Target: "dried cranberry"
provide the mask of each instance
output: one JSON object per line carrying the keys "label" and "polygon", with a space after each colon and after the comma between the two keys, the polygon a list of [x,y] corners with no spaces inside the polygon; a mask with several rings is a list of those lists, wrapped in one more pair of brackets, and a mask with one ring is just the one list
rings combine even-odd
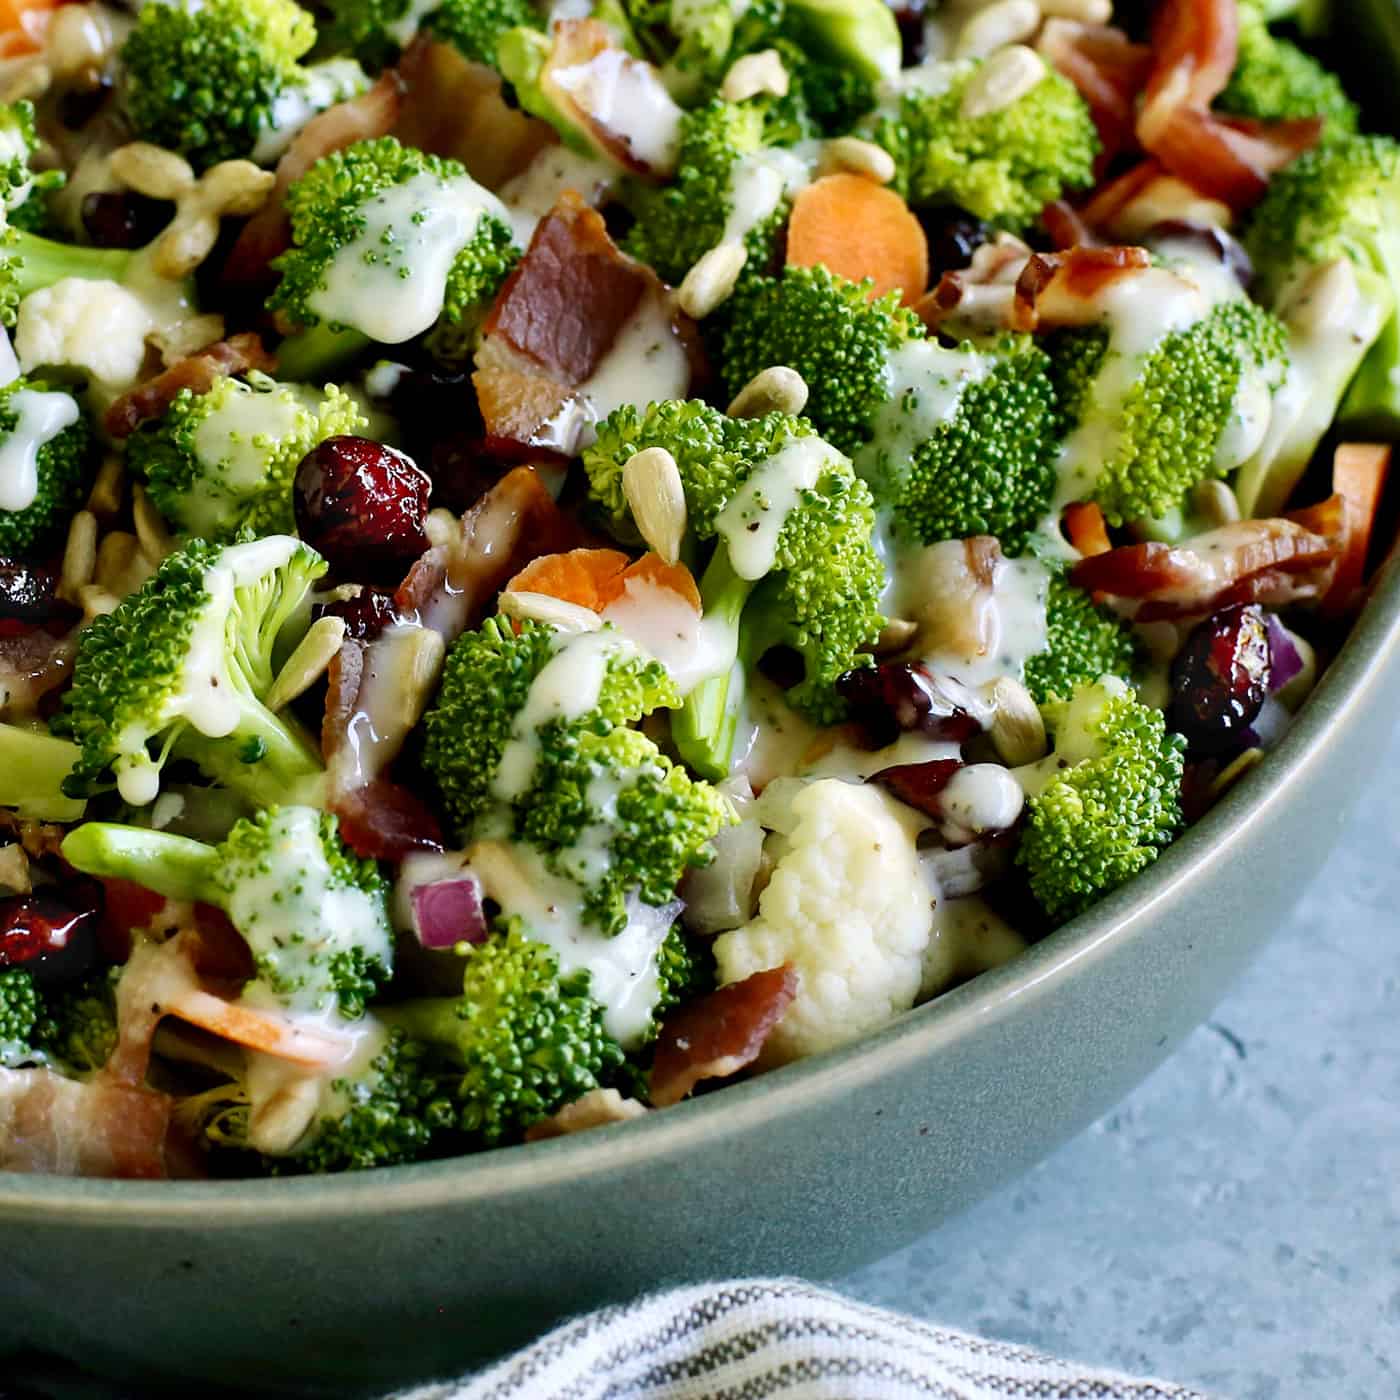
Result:
{"label": "dried cranberry", "polygon": [[935,759],[924,763],[893,766],[874,775],[872,780],[885,787],[899,800],[936,819],[941,813],[938,798],[956,773],[963,765],[959,759]]}
{"label": "dried cranberry", "polygon": [[85,195],[81,208],[83,226],[92,243],[98,247],[117,248],[137,248],[149,243],[166,225],[173,215],[174,205],[168,201],[154,200],[128,191],[124,192],[96,192]]}
{"label": "dried cranberry", "polygon": [[57,579],[51,571],[19,560],[0,557],[0,621],[37,624],[71,615],[74,610],[56,597]]}
{"label": "dried cranberry", "polygon": [[901,732],[919,732],[936,739],[963,742],[980,732],[981,726],[959,702],[955,692],[917,663],[885,662],[874,667],[853,669],[838,679],[836,689],[849,706],[852,719],[863,728],[870,747],[880,749],[894,743]]}
{"label": "dried cranberry", "polygon": [[393,594],[387,589],[364,586],[356,597],[313,606],[313,617],[334,616],[342,618],[346,624],[346,636],[358,640],[370,641],[387,627],[398,620],[393,601]]}
{"label": "dried cranberry", "polygon": [[925,56],[926,42],[925,14],[926,10],[925,0],[900,0],[892,5],[902,44],[902,66],[907,68],[920,64]]}
{"label": "dried cranberry", "polygon": [[968,268],[977,250],[993,236],[990,226],[972,214],[956,205],[941,205],[918,210],[917,214],[928,240],[930,272],[935,279],[944,272]]}
{"label": "dried cranberry", "polygon": [[1211,615],[1191,632],[1171,668],[1172,697],[1168,713],[1168,725],[1186,737],[1193,754],[1223,754],[1247,741],[1246,732],[1258,714],[1268,691],[1271,667],[1267,625],[1264,611],[1255,603],[1224,608]]}
{"label": "dried cranberry", "polygon": [[87,125],[105,105],[114,88],[114,82],[110,76],[102,73],[95,82],[87,86],[74,86],[65,90],[59,102],[60,121],[67,130],[76,131]]}
{"label": "dried cranberry", "polygon": [[406,456],[367,438],[335,435],[306,454],[298,468],[295,485],[295,514],[301,536],[327,558],[335,572],[349,578],[395,578],[428,547],[424,526],[431,487],[428,477]]}
{"label": "dried cranberry", "polygon": [[24,966],[38,981],[50,983],[69,979],[89,970],[98,957],[97,923],[99,910],[93,903],[81,901],[90,881],[75,882],[75,893],[80,897],[72,902],[45,891],[0,899],[0,967]]}

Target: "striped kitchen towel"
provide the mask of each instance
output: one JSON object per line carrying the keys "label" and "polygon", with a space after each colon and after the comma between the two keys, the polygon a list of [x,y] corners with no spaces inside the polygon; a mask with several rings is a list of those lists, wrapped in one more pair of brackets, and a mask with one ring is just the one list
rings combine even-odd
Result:
{"label": "striped kitchen towel", "polygon": [[485,1372],[404,1392],[397,1400],[769,1400],[914,1400],[998,1400],[1007,1396],[1041,1400],[1206,1400],[1200,1393],[1176,1385],[1083,1367],[1017,1346],[943,1328],[854,1301],[795,1279],[730,1281],[682,1288],[577,1318]]}

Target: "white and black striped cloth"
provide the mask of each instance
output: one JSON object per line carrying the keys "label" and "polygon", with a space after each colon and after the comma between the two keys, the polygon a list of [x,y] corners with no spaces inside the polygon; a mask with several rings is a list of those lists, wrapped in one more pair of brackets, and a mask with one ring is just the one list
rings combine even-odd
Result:
{"label": "white and black striped cloth", "polygon": [[482,1373],[405,1392],[395,1400],[770,1400],[912,1400],[917,1397],[957,1400],[1205,1400],[1198,1392],[1167,1383],[1093,1369],[865,1305],[797,1280],[734,1281],[682,1288],[581,1317],[558,1328],[528,1348]]}

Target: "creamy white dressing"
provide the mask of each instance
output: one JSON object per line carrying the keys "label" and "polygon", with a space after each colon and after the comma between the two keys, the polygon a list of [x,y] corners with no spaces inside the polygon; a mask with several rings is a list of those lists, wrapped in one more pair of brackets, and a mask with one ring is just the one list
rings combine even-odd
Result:
{"label": "creamy white dressing", "polygon": [[514,717],[511,735],[504,749],[492,783],[492,795],[505,802],[515,801],[529,790],[540,754],[539,729],[554,721],[578,719],[598,705],[609,661],[634,649],[631,643],[613,629],[596,632],[555,635],[555,653],[532,682],[526,701]]}
{"label": "creamy white dressing", "polygon": [[834,741],[829,749],[812,753],[798,770],[805,778],[837,778],[854,781],[866,779],[888,768],[961,758],[961,745],[954,741],[934,739],[916,732],[904,733],[892,744],[878,750],[860,748],[846,741],[838,731],[829,731]]}
{"label": "creamy white dressing", "polygon": [[320,830],[321,813],[316,808],[295,806],[280,808],[269,824],[270,850],[258,869],[243,869],[227,894],[226,913],[250,946],[261,970],[295,989],[286,993],[266,988],[275,1003],[297,1013],[326,1013],[334,1010],[334,995],[323,992],[324,976],[317,973],[332,956],[358,949],[387,967],[392,965],[391,937],[383,901],[357,887],[338,884],[328,863]]}
{"label": "creamy white dressing", "polygon": [[509,222],[508,213],[499,199],[465,175],[444,180],[431,172],[422,172],[381,192],[365,203],[362,232],[335,253],[322,283],[307,300],[311,310],[332,326],[349,327],[383,344],[399,344],[429,329],[441,313],[449,273],[458,254],[471,241],[483,216],[493,215]]}
{"label": "creamy white dressing", "polygon": [[847,462],[841,454],[817,436],[793,439],[756,467],[715,518],[715,532],[725,542],[734,571],[743,580],[759,580],[774,568],[778,541],[789,514],[798,507],[828,466]]}
{"label": "creamy white dressing", "polygon": [[554,208],[561,194],[568,190],[574,191],[590,206],[598,206],[613,187],[619,177],[616,167],[594,157],[583,155],[561,144],[549,146],[539,152],[524,170],[500,188],[499,195],[505,207],[518,245],[527,247],[540,220]]}
{"label": "creamy white dressing", "polygon": [[[184,668],[184,682],[173,690],[155,727],[163,728],[181,717],[205,737],[218,738],[228,735],[236,725],[242,708],[227,669],[226,622],[236,589],[285,564],[300,546],[291,536],[271,536],[228,548],[203,578],[209,601],[190,638]],[[113,764],[119,795],[134,807],[153,801],[159,792],[159,769],[146,750],[146,738],[152,726],[149,721],[136,724],[116,736],[114,746],[119,756]]]}
{"label": "creamy white dressing", "polygon": [[272,165],[287,150],[293,140],[314,116],[329,107],[365,91],[370,83],[359,63],[350,58],[340,57],[311,65],[303,70],[305,80],[286,86],[273,101],[269,122],[260,133],[251,155],[252,160],[259,165]]}
{"label": "creamy white dressing", "polygon": [[669,929],[676,905],[659,911],[634,900],[629,906],[630,916],[625,930],[613,936],[583,925],[578,887],[572,881],[549,870],[539,852],[526,845],[490,841],[478,843],[467,852],[472,869],[481,877],[486,895],[499,904],[506,915],[521,917],[529,937],[548,945],[555,952],[563,975],[582,970],[590,974],[590,995],[603,1007],[605,1029],[627,1049],[637,1048],[647,1029],[660,996],[656,957]]}
{"label": "creamy white dressing", "polygon": [[969,764],[955,772],[939,796],[939,828],[945,839],[951,842],[969,842],[987,834],[1008,830],[1018,818],[1024,804],[1024,795],[1020,786],[1004,766],[994,763]]}
{"label": "creamy white dressing", "polygon": [[1241,373],[1228,418],[1216,446],[1214,468],[1220,476],[1228,475],[1257,452],[1267,435],[1272,411],[1274,373],[1275,367],[1250,364]]}
{"label": "creamy white dressing", "polygon": [[965,389],[987,377],[992,363],[986,356],[945,348],[933,340],[911,340],[890,354],[886,369],[886,398],[874,417],[872,440],[856,454],[856,470],[869,482],[886,484],[881,494],[890,494],[906,476],[915,450],[954,415]]}
{"label": "creamy white dressing", "polygon": [[924,1000],[937,995],[952,985],[1007,962],[1025,950],[1026,940],[978,895],[956,898],[935,897],[933,926],[924,954],[919,999]]}
{"label": "creamy white dressing", "polygon": [[637,60],[620,48],[606,47],[583,63],[550,69],[549,80],[595,124],[623,145],[633,159],[657,174],[674,170],[679,146],[682,109],[675,103],[651,65]]}
{"label": "creamy white dressing", "polygon": [[626,582],[622,596],[607,607],[601,616],[644,652],[662,663],[682,697],[702,681],[721,674],[734,663],[736,645],[734,629],[703,618],[686,600],[672,590],[633,577]]}
{"label": "creamy white dressing", "polygon": [[38,488],[38,451],[79,420],[80,410],[72,396],[62,391],[40,391],[26,388],[15,391],[9,400],[9,407],[18,417],[13,430],[0,441],[0,510],[20,511],[33,504]]}
{"label": "creamy white dressing", "polygon": [[722,243],[742,243],[749,233],[771,217],[785,198],[795,195],[810,183],[813,163],[797,152],[777,147],[768,147],[741,157],[731,168],[728,193],[729,213],[721,239]]}

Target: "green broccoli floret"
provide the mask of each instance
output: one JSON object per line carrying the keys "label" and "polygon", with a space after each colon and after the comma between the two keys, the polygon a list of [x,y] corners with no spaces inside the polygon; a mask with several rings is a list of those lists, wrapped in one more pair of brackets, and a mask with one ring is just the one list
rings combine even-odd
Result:
{"label": "green broccoli floret", "polygon": [[648,57],[663,68],[663,76],[671,91],[683,99],[694,93],[700,85],[720,79],[732,58],[739,13],[731,0],[622,0],[629,28]]}
{"label": "green broccoli floret", "polygon": [[42,1062],[44,1057],[38,1043],[43,1032],[44,1002],[30,972],[20,967],[0,969],[0,1069],[9,1069]]}
{"label": "green broccoli floret", "polygon": [[140,428],[127,442],[127,465],[145,479],[151,499],[164,516],[186,533],[210,540],[230,537],[246,526],[257,535],[294,532],[292,489],[297,466],[308,451],[330,436],[359,433],[368,423],[356,402],[337,386],[328,385],[323,393],[305,386],[280,384],[254,371],[245,381],[221,375],[205,394],[182,389],[161,418]]}
{"label": "green broccoli floret", "polygon": [[248,944],[258,972],[254,987],[284,1007],[314,1013],[335,1004],[345,1017],[363,1016],[365,1001],[389,975],[392,964],[392,936],[387,907],[388,886],[374,861],[357,857],[339,837],[337,817],[309,807],[266,808],[251,819],[239,820],[222,843],[212,845],[160,831],[110,823],[86,822],[64,838],[63,857],[75,868],[93,876],[128,879],[169,898],[203,902],[221,908]]}
{"label": "green broccoli floret", "polygon": [[315,379],[327,363],[353,355],[373,340],[395,345],[427,331],[439,320],[466,326],[485,313],[520,254],[498,200],[471,180],[462,164],[401,145],[393,136],[357,142],[320,159],[289,189],[286,201],[294,246],[273,263],[283,275],[267,304],[298,325],[324,332],[303,343],[290,339],[279,352],[280,368],[290,379]]}
{"label": "green broccoli floret", "polygon": [[25,375],[0,387],[0,448],[13,464],[0,493],[0,556],[34,558],[61,538],[90,485],[93,440],[89,424],[73,395]]}
{"label": "green broccoli floret", "polygon": [[[756,661],[762,650],[781,642],[799,651],[806,675],[788,694],[788,701],[819,723],[834,723],[844,712],[834,684],[843,672],[866,662],[860,650],[884,625],[878,608],[886,574],[873,543],[874,512],[868,487],[856,477],[850,461],[814,434],[806,421],[777,414],[746,420],[731,419],[700,401],[664,401],[641,412],[631,405],[620,408],[599,426],[597,442],[583,453],[591,493],[622,536],[634,528],[620,478],[630,457],[648,447],[664,447],[676,460],[687,504],[688,537],[702,545],[716,541],[699,585],[706,621],[728,637],[734,656]],[[730,667],[691,691],[672,723],[673,736],[685,761],[707,778],[727,774],[743,679]]]}
{"label": "green broccoli floret", "polygon": [[765,367],[782,364],[797,370],[810,388],[806,413],[829,440],[855,455],[857,471],[870,483],[876,502],[892,509],[897,530],[923,543],[984,533],[997,533],[1009,554],[1018,552],[1047,507],[1054,482],[1056,423],[1048,357],[1027,337],[1005,337],[994,343],[950,349],[926,338],[921,322],[891,294],[871,301],[868,284],[855,284],[819,268],[788,268],[779,279],[757,279],[740,289],[730,310],[722,362],[728,390],[733,394]]}
{"label": "green broccoli floret", "polygon": [[1012,231],[1024,231],[1036,223],[1044,206],[1066,192],[1091,186],[1099,142],[1089,107],[1068,79],[1051,69],[1032,89],[1009,105],[978,115],[963,115],[964,98],[982,63],[969,59],[939,69],[927,85],[906,87],[894,112],[872,120],[870,134],[896,161],[896,188],[915,206],[952,203]]}
{"label": "green broccoli floret", "polygon": [[447,658],[439,697],[425,717],[424,766],[436,782],[450,820],[463,840],[496,835],[527,843],[543,854],[547,868],[579,886],[585,919],[611,934],[627,926],[626,898],[633,891],[652,906],[669,902],[686,868],[707,862],[709,841],[728,819],[728,808],[716,792],[669,762],[646,736],[628,726],[659,707],[676,705],[680,700],[660,663],[646,659],[614,630],[573,637],[527,621],[517,635],[509,621],[497,618],[460,638]]}
{"label": "green broccoli floret", "polygon": [[[776,243],[790,211],[789,185],[806,182],[806,168],[798,158],[776,148],[775,133],[781,142],[802,134],[800,117],[788,100],[762,97],[736,103],[716,99],[682,117],[677,171],[673,182],[663,187],[637,184],[630,200],[636,220],[623,245],[626,252],[651,266],[664,280],[677,285],[696,262],[728,236],[742,240],[748,256],[747,269],[761,273],[770,270]],[[729,228],[735,216],[735,182],[747,172],[764,182],[771,197],[748,211],[756,217],[744,227]],[[754,161],[758,152],[772,151]]]}
{"label": "green broccoli floret", "polygon": [[453,44],[462,55],[470,61],[496,66],[499,41],[507,31],[520,26],[528,30],[543,30],[543,24],[539,13],[528,0],[442,0],[426,22],[435,36]]}
{"label": "green broccoli floret", "polygon": [[1130,681],[1139,665],[1141,649],[1133,632],[1111,610],[1095,603],[1091,595],[1057,574],[1050,578],[1046,603],[1047,643],[1045,649],[1025,663],[1023,681],[1037,703],[1043,705],[1054,699],[1068,699],[1077,686],[1093,683],[1105,674]]}
{"label": "green broccoli floret", "polygon": [[72,822],[82,817],[86,804],[83,799],[67,796],[63,786],[81,753],[74,744],[38,729],[29,729],[13,723],[0,723],[0,806],[13,809],[22,817],[46,822]]}
{"label": "green broccoli floret", "polygon": [[29,100],[21,100],[9,105],[0,105],[0,203],[17,225],[37,220],[43,222],[46,211],[43,195],[64,185],[66,176],[59,169],[36,174],[30,166],[38,144],[34,106]]}
{"label": "green broccoli floret", "polygon": [[1146,354],[1125,397],[1105,391],[1104,384],[1117,381],[1108,332],[1099,327],[1058,333],[1049,343],[1063,419],[1072,429],[1061,471],[1060,494],[1068,500],[1097,500],[1110,524],[1160,517],[1177,505],[1200,481],[1227,475],[1241,460],[1221,450],[1245,403],[1275,394],[1287,369],[1287,335],[1281,323],[1265,309],[1242,299],[1219,303],[1193,324],[1168,334]]}
{"label": "green broccoli floret", "polygon": [[1356,268],[1362,294],[1377,305],[1388,299],[1391,308],[1382,329],[1366,353],[1342,404],[1339,423],[1352,431],[1395,437],[1400,433],[1400,323],[1393,309],[1400,292],[1400,144],[1383,136],[1353,136],[1332,141],[1296,159],[1272,178],[1266,195],[1251,218],[1245,242],[1256,269],[1255,293],[1267,304],[1281,307],[1312,270],[1342,257]]}
{"label": "green broccoli floret", "polygon": [[200,171],[223,160],[248,157],[265,163],[275,160],[309,116],[366,88],[368,79],[353,61],[343,58],[305,68],[298,62],[317,40],[311,14],[292,0],[152,0],[143,6],[121,52],[125,75],[125,107],[139,137],[181,153]]}
{"label": "green broccoli floret", "polygon": [[1076,688],[1071,698],[1044,706],[1043,713],[1054,740],[1054,753],[1019,774],[1029,792],[1027,821],[1016,861],[1026,869],[1034,896],[1052,917],[1067,918],[1079,913],[1152,863],[1181,827],[1180,792],[1186,745],[1179,735],[1167,733],[1162,713],[1140,702],[1123,682],[1108,677]]}
{"label": "green broccoli floret", "polygon": [[589,993],[589,977],[585,971],[561,976],[558,959],[547,945],[531,940],[519,920],[513,920],[466,957],[463,997],[413,1000],[382,1008],[381,1018],[456,1067],[460,1077],[454,1087],[456,1128],[476,1141],[495,1146],[596,1087],[623,1063],[623,1051],[604,1027],[604,1011]]}
{"label": "green broccoli floret", "polygon": [[1228,84],[1213,105],[1222,112],[1263,121],[1278,121],[1319,116],[1325,118],[1324,140],[1357,132],[1358,112],[1336,75],[1289,40],[1270,32],[1263,9],[1252,3],[1239,4],[1240,27],[1236,65]]}
{"label": "green broccoli floret", "polygon": [[117,1042],[116,988],[123,971],[120,966],[97,971],[45,995],[45,1013],[41,1026],[40,1047],[49,1058],[69,1073],[94,1074],[107,1063]]}
{"label": "green broccoli floret", "polygon": [[897,292],[870,300],[868,283],[853,283],[820,267],[789,267],[778,279],[758,278],[741,287],[729,307],[729,324],[724,338],[722,366],[727,392],[734,396],[761,370],[781,364],[798,371],[812,392],[805,413],[824,437],[842,451],[851,455],[870,439],[876,414],[890,395],[889,356],[908,342],[924,338],[924,328],[913,312],[900,306]]}
{"label": "green broccoli floret", "polygon": [[331,0],[330,38],[336,47],[350,50],[372,67],[385,67],[421,28],[454,45],[467,60],[495,67],[498,42],[504,33],[516,26],[541,29],[540,15],[530,0]]}
{"label": "green broccoli floret", "polygon": [[318,748],[289,715],[272,713],[263,704],[280,662],[307,627],[306,594],[327,567],[319,555],[289,536],[274,536],[224,547],[196,540],[165,559],[152,577],[113,612],[97,618],[81,634],[72,683],[53,726],[58,733],[71,735],[81,752],[65,790],[78,797],[99,789],[110,772],[123,799],[137,807],[156,799],[163,765],[172,754],[192,760],[213,778],[255,804],[318,800],[324,772]]}

